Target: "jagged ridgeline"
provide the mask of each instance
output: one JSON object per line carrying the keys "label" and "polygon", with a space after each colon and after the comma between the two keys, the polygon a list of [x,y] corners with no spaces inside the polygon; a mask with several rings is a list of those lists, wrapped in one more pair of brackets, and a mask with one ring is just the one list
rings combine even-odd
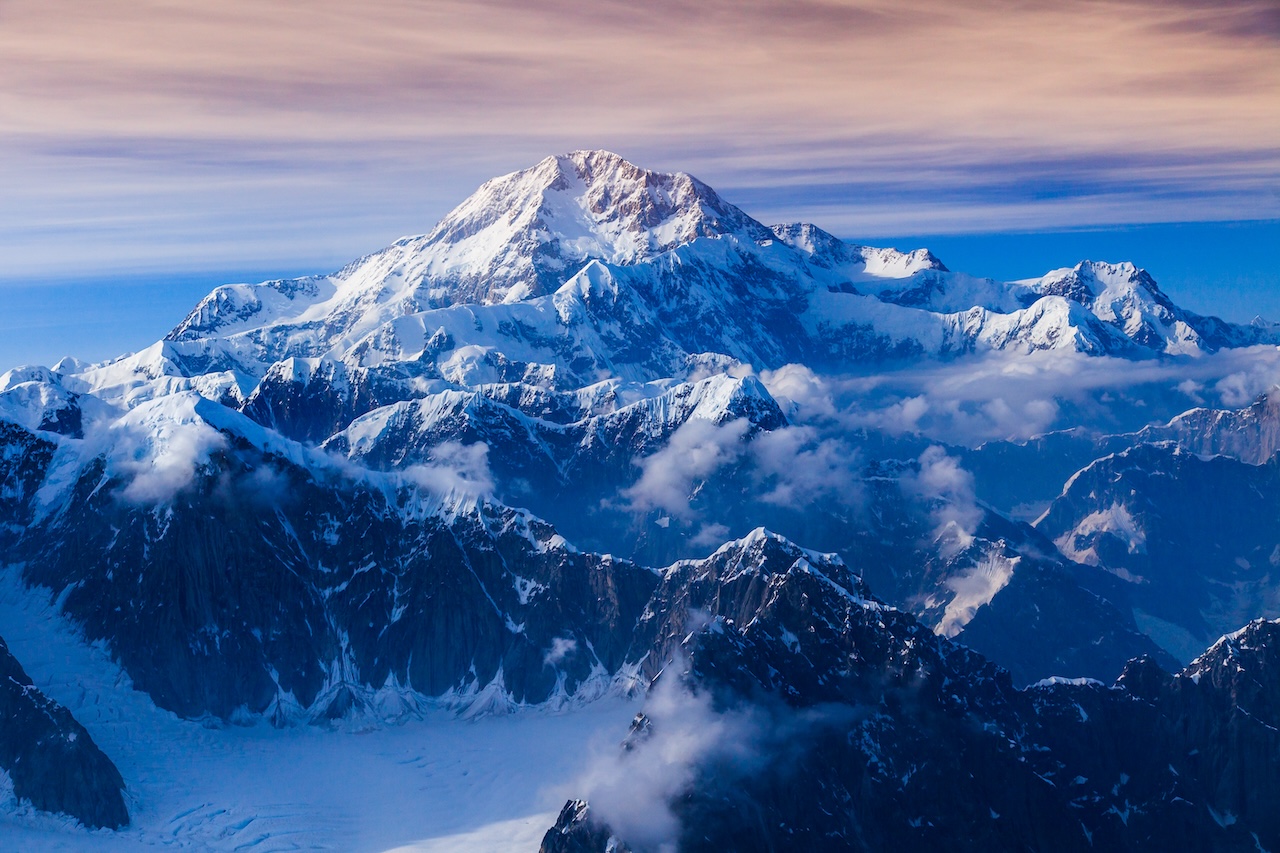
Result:
{"label": "jagged ridgeline", "polygon": [[[1280,616],[1280,498],[1275,397],[1241,398],[1254,380],[1212,385],[1210,368],[1261,377],[1273,365],[1280,325],[1229,323],[1182,309],[1134,265],[1086,262],[1030,280],[1003,283],[951,271],[931,253],[855,246],[805,223],[765,227],[690,175],[651,173],[607,152],[573,152],[487,183],[424,236],[405,238],[328,276],[218,287],[159,343],[106,363],[17,368],[0,376],[0,541],[9,573],[50,598],[90,642],[102,641],[139,689],[179,716],[289,725],[346,718],[399,719],[436,704],[471,715],[642,692],[675,656],[690,660],[689,684],[726,709],[746,704],[787,724],[806,709],[838,704],[831,743],[887,713],[885,765],[922,780],[949,770],[926,756],[946,749],[959,769],[983,761],[990,777],[945,801],[952,821],[1045,811],[1072,833],[1133,845],[1147,837],[1112,827],[1107,808],[1129,809],[1112,770],[1165,792],[1165,777],[1122,756],[1100,769],[1075,753],[1061,706],[1101,715],[1090,737],[1120,739],[1177,709],[1164,694],[1040,681],[1055,675],[1115,681],[1134,657],[1171,673],[1251,618]],[[1140,376],[1160,394],[1116,393],[1102,380],[1049,401],[1041,435],[990,402],[934,406],[923,391],[885,398],[894,382],[943,384],[968,374],[1002,377],[1064,363],[1084,371]],[[735,806],[861,845],[923,843],[944,829],[872,792],[880,782],[818,763],[827,809],[877,808],[916,833],[820,820],[777,791],[750,787]],[[929,406],[962,424],[980,417],[1004,426],[986,442],[928,432]],[[1227,764],[1266,740],[1144,740],[1150,750],[1214,749]],[[1195,800],[1267,834],[1257,808],[1221,792]],[[1201,809],[1178,825],[1226,847],[1244,836]],[[719,822],[709,781],[677,816],[685,827]],[[1189,768],[1169,757],[1185,785],[1218,784],[1227,765]],[[993,818],[988,844],[1038,841]],[[590,810],[576,806],[564,816],[568,844]],[[992,792],[1011,778],[1023,798],[1013,804]],[[1218,405],[1163,410],[1204,393]],[[1196,512],[1207,489],[1217,494],[1215,515]],[[806,740],[797,767],[824,754]],[[1082,831],[1067,815],[1088,798]]]}
{"label": "jagged ridgeline", "polygon": [[[685,697],[638,718],[614,765],[615,784],[598,786],[591,801],[570,800],[543,839],[542,853],[664,850],[956,850],[967,851],[1214,850],[1275,849],[1280,833],[1275,803],[1280,793],[1280,692],[1276,691],[1280,622],[1258,621],[1225,638],[1174,676],[1146,657],[1131,662],[1113,686],[1086,679],[1049,679],[1018,691],[1012,688],[1005,672],[924,629],[909,615],[823,594],[822,582],[794,571],[772,579],[749,623],[716,613],[708,629],[686,635]],[[686,782],[661,799],[650,790],[654,766],[667,767],[672,755],[688,756],[672,771]],[[691,736],[688,719],[720,726],[725,738],[712,742]]]}

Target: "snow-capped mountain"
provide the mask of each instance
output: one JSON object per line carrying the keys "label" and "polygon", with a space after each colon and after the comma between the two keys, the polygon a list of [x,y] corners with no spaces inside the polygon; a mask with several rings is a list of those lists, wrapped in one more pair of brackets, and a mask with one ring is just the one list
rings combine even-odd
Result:
{"label": "snow-capped mountain", "polygon": [[1143,442],[1171,441],[1188,452],[1203,456],[1228,456],[1250,464],[1258,465],[1268,462],[1280,449],[1280,386],[1276,386],[1246,407],[1237,410],[1200,407],[1184,412],[1163,425],[1151,425],[1136,436]]}
{"label": "snow-capped mountain", "polygon": [[[869,417],[885,371],[927,370],[997,355],[1004,375],[1028,371],[1032,353],[1167,375],[1222,352],[1265,373],[1280,327],[1230,324],[1182,310],[1134,265],[1085,262],[1037,279],[1003,283],[951,271],[932,253],[856,246],[805,223],[765,227],[690,175],[647,172],[608,152],[572,152],[486,183],[424,236],[405,238],[330,275],[217,288],[161,341],[109,362],[14,368],[0,378],[0,568],[53,605],[159,707],[212,725],[406,719],[435,706],[473,716],[535,707],[569,709],[608,694],[642,694],[675,659],[689,657],[692,684],[765,708],[838,705],[841,759],[869,770],[861,782],[805,751],[823,785],[818,811],[855,801],[912,829],[867,824],[868,836],[911,846],[986,814],[1022,815],[974,836],[976,845],[1039,837],[1023,817],[1042,809],[1063,832],[1136,845],[1173,806],[1154,792],[1218,779],[1173,760],[1175,783],[1159,768],[1077,755],[1059,715],[1106,718],[1089,737],[1110,738],[1150,719],[1151,695],[1077,684],[1014,689],[1054,675],[1114,680],[1134,657],[1172,671],[1219,635],[1256,617],[1280,615],[1280,585],[1270,580],[1271,495],[1277,491],[1275,407],[1264,399],[1242,411],[1200,409],[1123,434],[1087,424],[1025,442],[959,447],[912,432],[910,412],[937,406],[922,394],[899,404],[902,427]],[[913,777],[931,748],[953,756],[909,802],[923,807],[946,776],[969,772],[965,749],[991,763],[977,790],[931,826],[909,807],[866,792],[870,779]],[[1119,772],[1140,778],[1151,820],[1112,819],[1140,800],[1114,786]],[[1197,812],[1186,822],[1207,844],[1234,843],[1242,834]],[[794,807],[752,786],[739,805],[794,822]],[[984,403],[954,402],[953,417],[1017,417],[998,395]],[[1274,830],[1230,793],[1211,801],[1263,833]],[[689,827],[718,820],[709,787],[689,801]],[[1013,507],[1059,496],[1036,526],[1011,518]],[[998,789],[1035,789],[1030,773],[1055,788],[1015,802]],[[1232,757],[1235,746],[1210,739],[1182,743]],[[566,811],[565,838],[587,825],[583,808]],[[1222,496],[1210,514],[1192,508],[1207,490]],[[852,840],[857,828],[835,821],[829,831]],[[968,715],[979,724],[960,734],[953,720]],[[812,832],[828,819],[805,810]]]}
{"label": "snow-capped mountain", "polygon": [[1031,281],[1004,284],[951,272],[925,250],[907,253],[849,245],[808,224],[767,229],[692,177],[646,172],[607,152],[575,152],[489,182],[446,217],[429,235],[402,240],[329,276],[217,288],[156,349],[82,377],[95,389],[119,389],[123,377],[233,373],[221,381],[245,395],[274,368],[278,378],[317,370],[285,362],[292,358],[344,363],[348,374],[365,370],[394,381],[437,378],[465,384],[523,379],[560,388],[578,387],[612,376],[650,380],[672,376],[681,360],[699,352],[723,353],[763,368],[791,361],[848,363],[890,355],[921,354],[954,355],[975,350],[1064,348],[1127,355],[1201,351],[1272,340],[1280,334],[1265,326],[1239,327],[1194,315],[1173,306],[1146,273],[1131,266],[1087,263]]}
{"label": "snow-capped mountain", "polygon": [[689,176],[648,173],[607,152],[575,152],[487,183],[424,237],[404,239],[329,276],[217,288],[161,343],[102,366],[66,362],[41,385],[50,401],[88,394],[119,407],[187,389],[236,407],[293,437],[319,443],[377,408],[453,389],[500,382],[574,393],[606,381],[652,382],[680,376],[709,353],[763,370],[794,362],[847,370],[884,357],[1059,349],[1137,357],[1280,340],[1270,326],[1239,327],[1190,314],[1172,305],[1147,274],[1129,265],[1083,264],[1033,281],[1004,284],[953,273],[925,250],[907,253],[849,245],[810,225],[766,228]]}
{"label": "snow-capped mountain", "polygon": [[[1259,335],[1178,310],[1145,273],[1129,265],[1083,264],[1032,281],[1000,283],[952,272],[927,251],[900,252],[847,244],[811,225],[764,227],[693,177],[646,172],[607,152],[574,152],[487,183],[424,237],[404,239],[329,276],[217,288],[161,343],[109,363],[12,370],[0,383],[5,418],[48,458],[38,499],[23,491],[29,577],[56,588],[77,582],[69,601],[109,601],[81,573],[115,575],[114,557],[83,559],[62,544],[101,532],[111,548],[149,556],[173,532],[117,505],[114,494],[219,519],[201,503],[250,474],[315,484],[315,505],[337,502],[326,525],[340,525],[354,500],[387,524],[407,511],[419,482],[444,492],[426,502],[488,536],[504,501],[548,518],[578,542],[660,566],[763,522],[838,550],[890,596],[953,637],[969,629],[985,648],[1086,649],[1094,638],[1067,639],[1065,621],[1033,643],[1009,642],[1008,625],[1041,623],[992,618],[998,600],[1053,613],[1064,595],[1082,605],[1097,584],[1054,557],[1052,545],[990,516],[986,536],[930,530],[953,497],[932,508],[912,498],[920,463],[882,465],[791,421],[756,373],[797,361],[837,370],[886,356],[1054,348],[1132,356],[1207,350]],[[1123,619],[1101,612],[1070,624],[1120,626],[1132,639],[1106,643],[1104,660],[1056,659],[1101,675],[1146,648]],[[702,518],[696,525],[654,491],[666,458],[692,466],[682,493]],[[335,562],[331,531],[311,546],[273,548],[319,568]],[[188,712],[236,707],[216,693],[172,700]],[[265,538],[319,536],[309,517],[292,519]],[[348,485],[332,456],[344,457],[383,485]],[[299,600],[328,601],[341,582],[319,582]],[[308,676],[304,707],[338,676]],[[118,640],[119,618],[104,615],[91,633]],[[305,667],[334,669],[337,639]],[[801,484],[786,454],[825,474]],[[1051,662],[1006,661],[1029,680]],[[452,677],[431,680],[431,693],[463,687]],[[182,630],[219,625],[206,609]],[[255,648],[269,625],[244,625]],[[221,517],[227,529],[259,520]],[[485,665],[483,683],[498,677],[498,667]],[[523,620],[498,606],[499,622]],[[123,613],[150,605],[118,601]],[[393,599],[377,627],[398,610]],[[226,658],[218,641],[210,661]],[[258,664],[280,676],[277,661]]]}

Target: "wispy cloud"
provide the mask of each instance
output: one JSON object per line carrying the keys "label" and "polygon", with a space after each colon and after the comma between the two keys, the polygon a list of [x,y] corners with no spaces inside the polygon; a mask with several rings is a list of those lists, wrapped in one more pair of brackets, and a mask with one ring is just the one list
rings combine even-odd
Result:
{"label": "wispy cloud", "polygon": [[642,512],[658,509],[682,519],[691,519],[694,515],[691,500],[695,488],[721,468],[735,462],[746,449],[746,437],[751,425],[745,417],[720,425],[702,418],[693,418],[681,425],[664,446],[650,456],[635,461],[642,471],[638,481],[621,492],[631,509]]}
{"label": "wispy cloud", "polygon": [[488,460],[489,446],[481,441],[467,445],[454,441],[445,441],[433,448],[428,462],[410,466],[405,471],[405,478],[415,485],[440,496],[467,497],[487,497],[492,495],[494,483]]}
{"label": "wispy cloud", "polygon": [[[1280,51],[1274,3],[1119,0],[1059,4],[813,0],[644,4],[541,2],[249,2],[104,4],[9,0],[0,6],[0,176],[7,186],[0,235],[8,277],[55,265],[134,265],[158,252],[169,262],[206,265],[259,259],[336,261],[406,232],[423,231],[481,180],[571,147],[611,147],[651,167],[690,170],[771,218],[808,218],[851,234],[1041,225],[1280,216]],[[116,215],[133,224],[127,236],[112,230]]]}

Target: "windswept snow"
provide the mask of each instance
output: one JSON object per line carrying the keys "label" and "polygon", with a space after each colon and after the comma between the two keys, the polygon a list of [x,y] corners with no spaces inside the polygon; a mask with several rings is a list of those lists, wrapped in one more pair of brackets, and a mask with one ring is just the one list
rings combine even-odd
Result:
{"label": "windswept snow", "polygon": [[[1093,566],[1100,565],[1096,547],[1098,537],[1108,535],[1120,540],[1132,555],[1145,552],[1146,535],[1141,526],[1126,507],[1118,502],[1113,502],[1111,506],[1091,513],[1081,519],[1072,531],[1058,538],[1055,542],[1064,555],[1078,562]],[[1126,577],[1127,580],[1140,580],[1133,577]]]}
{"label": "windswept snow", "polygon": [[957,636],[973,618],[978,609],[990,602],[1008,583],[1020,558],[1008,558],[996,553],[991,553],[965,573],[946,579],[945,584],[955,595],[946,605],[942,618],[935,629],[936,634],[950,638]]}

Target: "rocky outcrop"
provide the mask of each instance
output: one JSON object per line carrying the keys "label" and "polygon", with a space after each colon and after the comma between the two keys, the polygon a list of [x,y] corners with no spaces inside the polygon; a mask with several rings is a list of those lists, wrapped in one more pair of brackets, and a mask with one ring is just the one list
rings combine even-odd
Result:
{"label": "rocky outcrop", "polygon": [[608,828],[598,824],[592,819],[589,804],[581,800],[569,800],[562,809],[554,826],[545,834],[538,853],[592,853],[603,850],[612,853],[633,853],[632,848],[617,839]]}
{"label": "rocky outcrop", "polygon": [[7,537],[16,536],[30,518],[35,495],[43,483],[56,449],[53,443],[16,424],[0,419],[0,544],[4,544]]}
{"label": "rocky outcrop", "polygon": [[88,827],[120,828],[130,822],[123,795],[124,783],[118,770],[66,708],[49,699],[35,687],[4,641],[0,638],[0,768],[7,772],[12,782],[14,796],[27,800],[37,809],[70,815]]}
{"label": "rocky outcrop", "polygon": [[1166,424],[1148,427],[1136,436],[1146,442],[1173,441],[1188,452],[1204,456],[1215,455],[1229,456],[1254,465],[1264,464],[1280,450],[1280,387],[1273,387],[1268,393],[1261,395],[1247,407],[1231,410],[1196,408],[1179,415]]}

